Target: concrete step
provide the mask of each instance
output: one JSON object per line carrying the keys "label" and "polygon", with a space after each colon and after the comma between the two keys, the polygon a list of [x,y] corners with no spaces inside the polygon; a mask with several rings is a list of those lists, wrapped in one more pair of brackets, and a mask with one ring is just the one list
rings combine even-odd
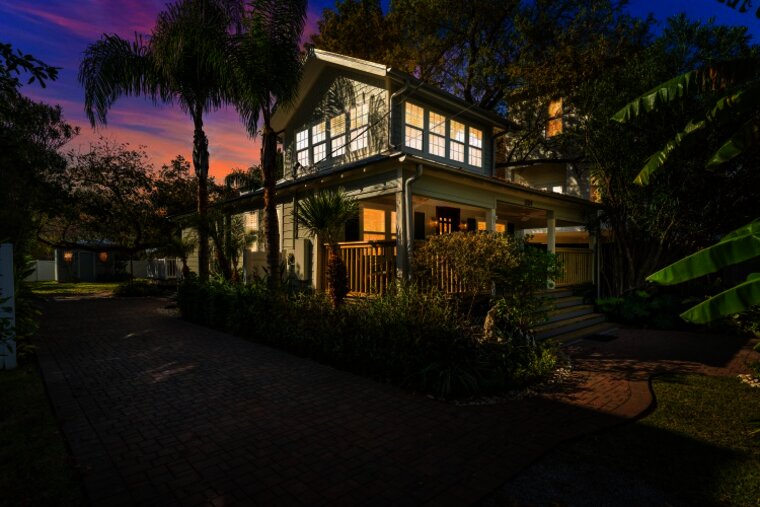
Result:
{"label": "concrete step", "polygon": [[552,298],[548,300],[545,309],[550,310],[559,309],[583,304],[583,298],[580,296],[568,296],[570,297]]}
{"label": "concrete step", "polygon": [[580,304],[578,305],[568,306],[554,309],[548,312],[546,323],[556,322],[587,314],[593,313],[594,307],[595,306],[587,304],[587,305]]}
{"label": "concrete step", "polygon": [[549,338],[592,326],[601,323],[605,321],[605,315],[594,313],[587,314],[547,323],[535,328],[536,338],[541,339]]}
{"label": "concrete step", "polygon": [[542,296],[554,299],[569,297],[573,296],[573,291],[566,289],[551,289],[549,290],[541,291],[539,294]]}
{"label": "concrete step", "polygon": [[617,324],[609,322],[603,322],[598,324],[559,335],[552,336],[552,339],[557,341],[564,345],[569,345],[577,342],[588,336],[600,334],[601,335],[614,334],[618,331],[619,327]]}

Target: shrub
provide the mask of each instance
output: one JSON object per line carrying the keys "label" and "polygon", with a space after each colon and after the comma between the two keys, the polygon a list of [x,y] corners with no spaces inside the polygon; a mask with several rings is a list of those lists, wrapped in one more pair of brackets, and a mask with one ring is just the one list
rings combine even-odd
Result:
{"label": "shrub", "polygon": [[183,316],[190,320],[270,344],[364,375],[442,397],[466,396],[500,391],[542,378],[551,370],[555,356],[552,349],[533,343],[529,346],[518,342],[488,343],[482,339],[479,326],[474,326],[460,315],[454,301],[435,291],[421,291],[413,285],[392,288],[381,296],[367,298],[335,308],[326,294],[309,292],[287,296],[281,293],[272,293],[261,281],[248,285],[235,285],[218,280],[201,283],[194,277],[183,280],[178,292],[178,304]]}
{"label": "shrub", "polygon": [[653,294],[643,290],[638,290],[620,297],[610,297],[598,299],[596,303],[598,311],[603,312],[615,322],[658,329],[675,329],[684,325],[683,321],[678,316],[683,307],[678,297],[668,294]]}

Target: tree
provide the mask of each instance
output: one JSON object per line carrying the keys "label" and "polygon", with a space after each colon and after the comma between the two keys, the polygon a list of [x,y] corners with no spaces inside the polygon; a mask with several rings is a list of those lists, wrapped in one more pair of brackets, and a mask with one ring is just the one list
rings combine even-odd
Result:
{"label": "tree", "polygon": [[391,36],[392,24],[388,22],[382,11],[380,0],[338,0],[333,9],[325,8],[322,13],[322,17],[318,20],[318,32],[312,35],[311,44],[318,48],[367,60],[385,62],[389,56],[390,50],[394,42]]}
{"label": "tree", "polygon": [[[718,90],[720,94],[707,111],[693,119],[660,150],[651,155],[635,179],[638,185],[648,185],[656,174],[668,166],[673,154],[685,148],[694,149],[704,138],[710,126],[730,130],[720,147],[711,154],[706,164],[708,170],[723,166],[734,159],[757,149],[760,138],[760,74],[757,70],[759,58],[745,59],[709,64],[660,84],[627,104],[612,117],[623,124],[640,116],[654,112],[673,102],[682,102],[691,96],[699,94],[713,95]],[[760,216],[752,222],[724,235],[718,243],[690,255],[650,275],[646,280],[665,285],[677,284],[709,274],[731,265],[760,258]],[[695,323],[706,323],[721,317],[745,311],[754,305],[760,305],[760,273],[752,273],[742,282],[685,311],[680,317]]]}
{"label": "tree", "polygon": [[190,115],[194,124],[193,147],[193,164],[197,180],[197,209],[200,216],[199,243],[199,274],[203,280],[208,276],[208,233],[204,227],[208,204],[208,177],[209,163],[208,140],[203,127],[204,114],[230,103],[234,95],[234,79],[229,64],[229,31],[238,26],[242,13],[242,2],[230,0],[181,0],[168,6],[158,17],[152,33],[147,40],[138,35],[130,42],[115,35],[106,35],[86,48],[78,78],[85,90],[85,110],[92,125],[106,122],[107,112],[120,96],[145,96],[156,102],[177,103],[183,111]]}
{"label": "tree", "polygon": [[329,293],[335,307],[340,305],[348,292],[348,281],[346,267],[340,255],[338,243],[345,222],[356,215],[360,209],[357,201],[346,194],[341,188],[337,190],[323,190],[310,195],[300,201],[295,211],[294,216],[298,223],[304,226],[311,236],[315,238],[317,243],[324,241],[328,243],[330,248],[327,263],[327,276]]}
{"label": "tree", "polygon": [[276,288],[279,284],[279,232],[275,202],[278,154],[277,145],[279,132],[274,131],[271,121],[275,108],[288,108],[296,98],[301,75],[302,63],[299,44],[305,21],[307,1],[303,0],[253,0],[250,4],[251,10],[245,18],[245,31],[236,38],[236,50],[233,62],[237,82],[242,88],[237,96],[236,105],[250,136],[256,136],[260,120],[262,145],[261,166],[264,192],[265,228],[265,238],[270,288]]}

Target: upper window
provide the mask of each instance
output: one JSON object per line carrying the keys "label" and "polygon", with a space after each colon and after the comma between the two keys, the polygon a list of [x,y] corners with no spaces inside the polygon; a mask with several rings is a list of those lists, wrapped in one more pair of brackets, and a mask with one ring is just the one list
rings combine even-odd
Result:
{"label": "upper window", "polygon": [[550,101],[548,108],[548,119],[546,127],[546,136],[547,138],[555,136],[563,132],[563,103],[562,98]]}
{"label": "upper window", "polygon": [[333,158],[345,154],[346,148],[346,117],[344,112],[330,119],[331,152],[329,153]]}
{"label": "upper window", "polygon": [[326,123],[323,121],[311,127],[312,129],[313,159],[315,164],[325,159],[327,154],[326,153],[327,144],[326,141]]}
{"label": "upper window", "polygon": [[405,146],[418,150],[423,150],[424,117],[424,109],[416,105],[406,101],[405,108]]}
{"label": "upper window", "polygon": [[465,125],[453,120],[450,123],[450,137],[449,158],[456,161],[464,162]]}
{"label": "upper window", "polygon": [[351,127],[350,136],[350,149],[353,151],[357,151],[367,147],[368,132],[368,105],[365,103],[351,108],[349,112],[349,119]]}
{"label": "upper window", "polygon": [[429,113],[429,150],[431,154],[442,157],[446,157],[446,118],[442,115],[432,112]]}
{"label": "upper window", "polygon": [[304,167],[309,166],[309,130],[305,129],[296,133],[296,140],[297,160],[300,165]]}
{"label": "upper window", "polygon": [[469,127],[469,165],[480,166],[482,165],[482,133],[480,130]]}

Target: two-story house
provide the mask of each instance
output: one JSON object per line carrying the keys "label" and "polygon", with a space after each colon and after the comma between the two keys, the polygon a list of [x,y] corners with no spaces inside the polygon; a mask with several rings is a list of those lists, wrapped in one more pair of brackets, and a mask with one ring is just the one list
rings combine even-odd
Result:
{"label": "two-story house", "polygon": [[[562,255],[568,270],[560,283],[570,284],[591,282],[594,276],[592,251],[588,248],[556,249],[556,231],[561,227],[582,227],[591,204],[585,196],[556,192],[554,188],[535,188],[515,180],[515,172],[506,177],[496,157],[496,145],[509,128],[500,117],[385,65],[314,49],[306,58],[296,103],[291,108],[278,110],[272,118],[273,128],[281,133],[284,156],[284,178],[278,182],[277,193],[282,257],[302,282],[321,287],[324,248],[307,235],[294,218],[293,209],[302,197],[322,188],[341,187],[361,202],[360,216],[346,224],[342,249],[353,293],[366,293],[383,286],[390,280],[409,272],[409,259],[416,243],[430,236],[458,230],[485,230],[515,233],[540,231],[545,248]],[[235,208],[245,210],[252,229],[263,223],[261,189],[236,198]],[[246,255],[246,269],[250,271],[264,262],[260,245]]]}

